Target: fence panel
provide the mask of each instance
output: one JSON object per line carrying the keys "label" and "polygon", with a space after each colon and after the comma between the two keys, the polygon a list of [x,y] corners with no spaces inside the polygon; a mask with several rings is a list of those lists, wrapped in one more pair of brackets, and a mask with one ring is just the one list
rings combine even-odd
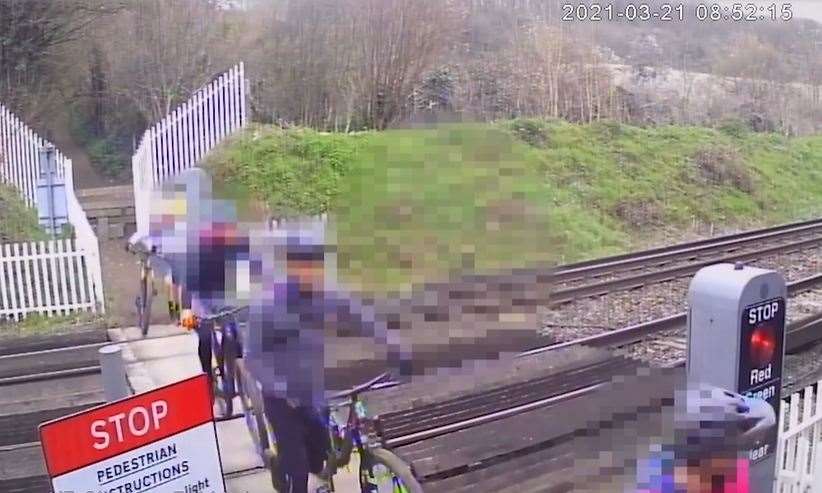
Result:
{"label": "fence panel", "polygon": [[46,315],[61,315],[80,310],[86,311],[98,309],[97,300],[87,294],[94,292],[95,279],[91,270],[83,268],[88,262],[87,252],[78,246],[76,241],[71,239],[62,239],[43,242],[28,242],[2,245],[0,249],[0,319],[9,320],[20,320],[31,313]]}
{"label": "fence panel", "polygon": [[789,396],[787,404],[781,407],[779,423],[780,435],[777,452],[777,477],[775,493],[822,493],[822,454],[818,451],[822,444],[822,399],[820,399],[821,381]]}
{"label": "fence panel", "polygon": [[[0,103],[0,182],[12,185],[19,191],[28,205],[33,207],[36,203],[36,185],[40,173],[39,150],[46,142],[38,136],[19,119]],[[66,157],[56,150],[57,174],[61,178],[65,176],[65,165]]]}
{"label": "fence panel", "polygon": [[[68,219],[74,230],[74,238],[47,242],[24,242],[0,245],[0,318],[19,320],[31,313],[50,315],[66,313],[77,310],[105,311],[99,248],[97,238],[75,194],[72,162],[55,148],[55,159],[57,176],[64,179],[67,205]],[[40,175],[40,148],[51,144],[40,137],[7,109],[0,104],[0,182],[11,185],[18,190],[28,206],[36,207],[37,181]]]}
{"label": "fence panel", "polygon": [[150,193],[166,180],[194,166],[211,150],[231,134],[245,126],[248,120],[246,112],[244,64],[240,63],[193,94],[191,98],[145,132],[132,159],[132,167],[137,227],[139,234],[146,234],[148,227]]}

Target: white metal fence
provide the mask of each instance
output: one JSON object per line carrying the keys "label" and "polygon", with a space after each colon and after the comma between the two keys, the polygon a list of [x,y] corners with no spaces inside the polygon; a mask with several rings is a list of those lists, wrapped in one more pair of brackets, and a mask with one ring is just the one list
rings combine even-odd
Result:
{"label": "white metal fence", "polygon": [[151,192],[168,178],[196,165],[205,155],[225,138],[247,124],[246,89],[244,66],[240,63],[198,91],[187,101],[162,120],[145,132],[132,160],[135,211],[138,231],[143,234],[148,230],[148,206]]}
{"label": "white metal fence", "polygon": [[[31,313],[54,315],[80,310],[105,311],[102,281],[102,274],[98,242],[89,222],[74,193],[72,162],[59,152],[55,151],[57,175],[65,180],[68,219],[74,230],[74,238],[65,240],[28,242],[0,245],[0,318],[20,320]],[[29,206],[35,206],[37,201],[36,192],[40,171],[39,148],[49,144],[0,104],[0,181],[17,189]]]}
{"label": "white metal fence", "polygon": [[792,394],[787,402],[783,401],[779,425],[780,435],[777,452],[777,476],[776,493],[822,493],[822,454],[819,449],[822,444],[822,399],[820,395],[821,381],[815,385],[807,387],[802,391]]}
{"label": "white metal fence", "polygon": [[[0,104],[0,182],[10,184],[20,191],[28,205],[33,207],[36,203],[36,187],[40,171],[39,150],[46,142],[7,109]],[[63,178],[67,159],[60,152],[56,151],[56,164],[58,177]]]}

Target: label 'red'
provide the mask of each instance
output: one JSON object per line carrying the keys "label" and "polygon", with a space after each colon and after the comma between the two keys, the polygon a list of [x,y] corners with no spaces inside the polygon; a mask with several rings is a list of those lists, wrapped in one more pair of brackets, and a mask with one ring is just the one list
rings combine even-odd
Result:
{"label": "label 'red'", "polygon": [[45,423],[40,426],[40,437],[49,476],[54,477],[90,465],[187,430],[213,420],[213,412],[207,376],[203,374],[142,394],[109,404],[104,405],[70,416]]}

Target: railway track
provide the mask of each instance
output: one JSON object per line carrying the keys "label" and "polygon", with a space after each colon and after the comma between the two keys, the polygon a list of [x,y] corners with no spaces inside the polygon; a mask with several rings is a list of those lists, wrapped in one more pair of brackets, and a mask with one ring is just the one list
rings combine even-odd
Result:
{"label": "railway track", "polygon": [[96,350],[107,342],[105,331],[90,331],[50,337],[32,337],[0,341],[0,491],[7,493],[41,493],[50,490],[50,483],[46,474],[38,434],[38,427],[43,422],[77,412],[104,402]]}
{"label": "railway track", "polygon": [[692,242],[555,267],[518,269],[508,273],[470,274],[445,282],[428,283],[415,289],[405,302],[414,306],[431,319],[445,316],[448,306],[459,306],[463,313],[493,313],[513,307],[533,307],[541,306],[556,308],[580,299],[598,297],[651,285],[690,277],[705,266],[727,262],[750,262],[822,247],[822,218]]}
{"label": "railway track", "polygon": [[[480,481],[484,468],[471,461],[464,465],[450,449],[445,437],[459,437],[466,450],[463,458],[479,454],[481,461],[507,461],[543,455],[560,436],[568,438],[570,425],[555,427],[541,436],[539,445],[508,439],[506,451],[491,450],[491,441],[480,445],[469,435],[481,431],[489,437],[502,436],[507,423],[520,423],[524,428],[529,420],[539,419],[551,424],[555,410],[583,396],[592,395],[619,372],[633,372],[634,365],[621,357],[577,367],[566,375],[542,375],[414,410],[385,415],[389,442],[418,464],[430,482],[467,487],[475,482],[453,478],[471,476]],[[702,267],[716,263],[751,260],[822,246],[822,220],[814,220],[568,265],[548,270],[519,270],[503,276],[467,276],[455,284],[428,285],[439,291],[448,291],[446,301],[435,296],[432,311],[442,312],[443,305],[458,304],[478,312],[494,311],[496,305],[544,304],[540,293],[552,291],[546,304],[553,305],[690,276]],[[37,439],[37,424],[103,402],[95,351],[106,341],[89,338],[83,340],[23,341],[6,344],[0,341],[0,388],[6,400],[0,399],[0,491],[12,493],[44,492],[47,482]],[[557,343],[522,353],[526,357],[582,346],[606,349],[633,344],[663,331],[681,329],[685,324],[685,314],[677,315],[573,341]],[[820,339],[822,314],[793,322],[788,332],[788,350],[797,350]],[[822,284],[822,275],[790,283],[789,290],[794,295]],[[435,449],[450,461],[447,470],[429,459]],[[413,306],[430,306],[427,300]]]}
{"label": "railway track", "polygon": [[744,245],[763,240],[768,241],[800,234],[822,233],[822,219],[810,220],[709,238],[690,242],[671,245],[563,265],[556,269],[554,275],[557,280],[565,282],[595,278],[622,271],[627,271],[643,267],[647,263],[654,262],[661,266],[671,260],[695,254],[730,252]]}
{"label": "railway track", "polygon": [[[616,348],[645,341],[649,336],[668,330],[685,329],[687,321],[687,315],[684,311],[670,316],[642,323],[573,340],[555,343],[542,347],[533,349],[520,353],[521,357],[577,346],[605,347]],[[792,352],[822,339],[822,314],[816,314],[790,324],[786,329],[786,352]],[[822,273],[792,282],[787,284],[789,296],[794,296],[822,285]]]}

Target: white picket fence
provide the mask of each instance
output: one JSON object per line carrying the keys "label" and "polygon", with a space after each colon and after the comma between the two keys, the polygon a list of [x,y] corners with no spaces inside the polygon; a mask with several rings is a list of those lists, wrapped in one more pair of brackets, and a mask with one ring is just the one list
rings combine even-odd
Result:
{"label": "white picket fence", "polygon": [[777,482],[774,491],[778,493],[822,493],[822,454],[819,449],[822,445],[822,399],[820,395],[822,380],[815,385],[806,387],[805,389],[790,396],[787,402],[783,401],[779,425],[780,435],[777,452]]}
{"label": "white picket fence", "polygon": [[148,207],[152,192],[168,178],[196,165],[207,153],[235,131],[247,124],[246,89],[244,65],[240,63],[198,91],[187,101],[162,120],[145,132],[132,159],[133,181],[137,229],[140,234],[145,234],[148,229],[149,211]]}
{"label": "white picket fence", "polygon": [[[0,318],[19,320],[31,313],[47,315],[64,314],[77,310],[105,311],[99,248],[96,236],[74,192],[72,162],[59,152],[55,151],[57,175],[65,180],[68,219],[75,232],[73,239],[16,243],[0,245]],[[11,185],[19,191],[27,204],[33,207],[37,204],[36,189],[40,171],[39,149],[49,143],[40,137],[0,104],[0,182]]]}
{"label": "white picket fence", "polygon": [[[0,103],[0,182],[12,185],[20,191],[26,203],[30,206],[36,205],[36,187],[40,172],[39,153],[40,148],[46,142]],[[56,151],[57,176],[63,179],[65,172],[65,163],[67,159],[60,152]]]}

